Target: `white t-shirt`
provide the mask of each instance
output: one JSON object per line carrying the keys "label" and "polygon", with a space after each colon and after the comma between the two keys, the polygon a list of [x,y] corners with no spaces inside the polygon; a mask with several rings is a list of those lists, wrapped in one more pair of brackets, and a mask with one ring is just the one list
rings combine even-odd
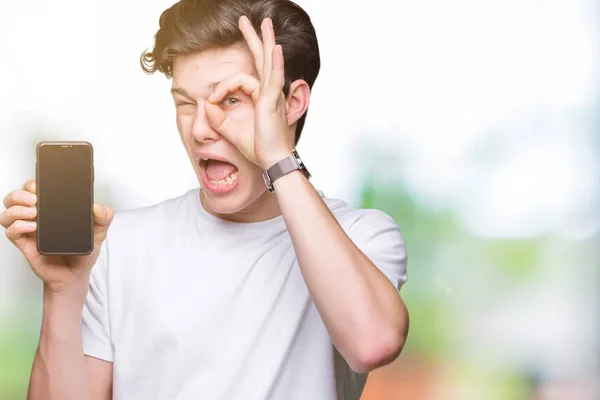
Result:
{"label": "white t-shirt", "polygon": [[[116,213],[92,276],[83,314],[83,348],[86,355],[113,362],[113,400],[196,400],[200,399],[215,400],[352,400],[360,398],[367,376],[353,372],[335,348],[309,294],[298,265],[293,246],[282,217],[255,223],[233,223],[214,217],[203,209],[197,187],[180,196],[148,207]],[[355,244],[366,254],[398,289],[406,280],[406,257],[404,243],[399,230],[391,217],[380,211],[355,208],[340,200],[327,199],[320,191],[321,196]]]}

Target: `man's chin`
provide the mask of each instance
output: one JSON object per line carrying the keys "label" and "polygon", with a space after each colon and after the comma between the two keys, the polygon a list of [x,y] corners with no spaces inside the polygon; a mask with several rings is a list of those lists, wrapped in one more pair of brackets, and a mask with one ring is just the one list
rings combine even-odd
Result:
{"label": "man's chin", "polygon": [[218,214],[218,216],[236,213],[242,208],[239,190],[234,190],[223,193],[216,193],[209,188],[207,188],[203,185],[201,185],[201,202],[206,211],[214,215]]}

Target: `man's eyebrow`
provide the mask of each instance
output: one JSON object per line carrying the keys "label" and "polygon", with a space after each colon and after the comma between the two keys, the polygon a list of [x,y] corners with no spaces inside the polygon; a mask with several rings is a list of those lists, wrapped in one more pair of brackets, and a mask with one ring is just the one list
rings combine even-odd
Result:
{"label": "man's eyebrow", "polygon": [[191,96],[182,88],[178,87],[172,87],[171,89],[171,93],[174,94],[178,94],[191,100],[193,100]]}
{"label": "man's eyebrow", "polygon": [[[172,87],[171,89],[171,93],[174,94],[178,94],[187,98],[191,100],[193,100],[192,96],[187,93],[183,88],[179,87]],[[208,87],[212,92],[220,82],[211,82]]]}

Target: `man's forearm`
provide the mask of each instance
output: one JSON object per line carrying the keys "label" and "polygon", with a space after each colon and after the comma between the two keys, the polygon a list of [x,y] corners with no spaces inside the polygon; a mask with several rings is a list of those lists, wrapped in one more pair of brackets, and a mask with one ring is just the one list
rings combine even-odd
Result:
{"label": "man's forearm", "polygon": [[396,357],[404,343],[408,322],[407,310],[398,293],[383,274],[354,244],[344,231],[312,185],[298,170],[277,179],[274,184],[280,208],[289,231],[303,276],[316,306],[336,347],[357,372],[365,372],[390,361]]}
{"label": "man's forearm", "polygon": [[84,299],[80,294],[74,295],[66,294],[54,295],[44,290],[42,324],[39,345],[35,355],[29,386],[28,400],[49,400],[53,399],[68,400],[86,400],[91,398],[91,392],[86,370],[82,344],[81,322]]}

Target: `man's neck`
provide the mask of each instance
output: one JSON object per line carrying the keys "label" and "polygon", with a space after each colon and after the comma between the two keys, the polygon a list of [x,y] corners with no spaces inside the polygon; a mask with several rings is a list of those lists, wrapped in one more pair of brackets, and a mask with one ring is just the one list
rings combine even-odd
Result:
{"label": "man's neck", "polygon": [[226,214],[222,214],[215,212],[209,208],[204,198],[204,195],[201,189],[200,194],[200,200],[203,208],[210,214],[216,217],[227,221],[239,223],[249,223],[266,221],[277,217],[281,215],[281,211],[276,197],[273,193],[266,191],[247,207],[234,213]]}

